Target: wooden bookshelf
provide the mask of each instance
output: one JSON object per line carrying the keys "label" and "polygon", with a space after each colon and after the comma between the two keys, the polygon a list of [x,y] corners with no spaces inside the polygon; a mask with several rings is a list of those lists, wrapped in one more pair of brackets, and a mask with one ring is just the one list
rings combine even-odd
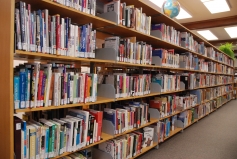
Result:
{"label": "wooden bookshelf", "polygon": [[[188,90],[172,91],[168,92],[154,93],[149,94],[140,96],[136,96],[121,98],[114,99],[102,97],[97,97],[97,101],[96,102],[82,103],[69,104],[56,106],[41,107],[35,108],[19,109],[15,110],[15,113],[25,112],[29,112],[40,111],[47,110],[60,109],[64,108],[81,107],[85,107],[89,105],[93,105],[105,103],[109,103],[118,101],[131,100],[140,98],[144,98],[154,96],[158,96],[162,95],[178,93],[186,91],[189,91],[189,88]],[[212,86],[210,87],[215,87],[225,85],[227,84],[222,84],[220,85]],[[209,86],[207,87],[196,88],[194,89],[199,89],[208,88]],[[202,103],[205,103],[209,101],[206,101]],[[209,100],[210,101],[214,99]],[[178,112],[177,114],[179,114]]]}
{"label": "wooden bookshelf", "polygon": [[175,135],[183,130],[183,128],[175,128],[175,130],[174,131],[170,131],[170,132],[169,136],[164,138],[164,141]]}
{"label": "wooden bookshelf", "polygon": [[134,159],[145,153],[158,145],[159,144],[155,142],[154,144],[153,142],[153,145],[149,147],[143,148],[141,153],[140,153],[130,159]]}
{"label": "wooden bookshelf", "polygon": [[[13,106],[13,64],[14,60],[37,61],[45,61],[47,62],[52,61],[56,62],[57,61],[68,63],[74,63],[78,64],[83,63],[92,63],[109,65],[113,67],[135,67],[153,69],[163,69],[176,71],[193,72],[208,74],[225,75],[232,76],[234,75],[229,74],[206,72],[181,68],[164,67],[160,66],[132,64],[123,62],[118,62],[109,60],[105,60],[84,58],[79,58],[46,54],[42,53],[14,50],[14,14],[15,2],[19,0],[8,0],[0,5],[0,20],[5,23],[0,24],[1,31],[0,48],[1,53],[0,57],[0,70],[1,74],[0,79],[0,86],[3,91],[0,93],[1,107],[0,119],[2,124],[0,130],[0,148],[1,158],[8,159],[14,159],[14,140],[13,119],[14,113],[27,112],[77,107],[85,107],[89,105],[108,103],[125,100],[131,100],[148,97],[178,93],[186,91],[190,91],[191,89],[158,93],[153,93],[145,95],[132,97],[113,99],[101,97],[98,97],[96,102],[92,103],[80,103],[55,106],[43,107],[28,109],[19,109],[14,111]],[[90,15],[62,5],[49,0],[22,0],[25,2],[31,4],[33,10],[42,9],[49,9],[50,15],[59,14],[63,17],[69,17],[72,19],[72,23],[83,24],[92,23],[95,30],[113,35],[117,35],[123,37],[136,36],[137,40],[145,41],[147,43],[155,47],[161,47],[169,49],[174,49],[178,52],[189,52],[198,57],[234,68],[234,67],[224,63],[199,54],[182,47],[165,41],[153,36],[144,34],[137,31],[96,16]],[[152,17],[152,23],[159,23],[161,22],[174,27],[176,29],[182,31],[186,31],[192,34],[195,40],[204,42],[206,46],[210,46],[221,52],[211,44],[172,19],[155,10],[152,6],[147,5],[144,0],[138,0],[134,1],[128,0],[121,0],[129,5],[133,5],[136,7],[142,7],[145,14]],[[162,120],[190,109],[188,108],[163,118],[157,119],[150,119],[150,122],[139,127],[114,136],[102,133],[102,140],[98,142],[89,145],[80,149],[81,150],[89,148],[111,139],[137,130],[155,123]],[[201,119],[208,115],[208,114],[203,117],[194,120],[194,122],[184,128],[178,128],[170,132],[170,136],[164,139],[166,140]],[[134,158],[138,157],[158,145],[155,141],[152,146],[142,149],[142,152],[133,157]],[[232,83],[231,83],[195,88],[196,89],[200,89],[227,85]],[[55,157],[55,159],[71,154],[67,152],[59,156]],[[218,97],[203,102],[202,104],[218,98]],[[223,103],[219,108],[231,100]],[[227,94],[233,91],[226,93]],[[212,113],[214,110],[209,113]]]}

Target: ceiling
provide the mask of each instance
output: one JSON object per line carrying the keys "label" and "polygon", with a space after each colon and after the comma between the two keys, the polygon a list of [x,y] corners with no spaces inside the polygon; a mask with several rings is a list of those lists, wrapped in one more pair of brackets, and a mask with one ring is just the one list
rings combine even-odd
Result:
{"label": "ceiling", "polygon": [[[222,43],[228,42],[229,40],[235,44],[236,47],[237,45],[237,38],[235,39],[231,39],[224,29],[227,26],[237,26],[237,0],[227,0],[228,3],[230,7],[230,11],[221,13],[211,14],[209,11],[201,1],[202,0],[178,0],[184,10],[185,9],[191,16],[192,14],[192,18],[184,19],[179,19],[181,20],[173,19],[175,20],[182,24],[191,30],[195,33],[198,34],[196,31],[201,30],[209,30],[219,39],[216,41],[220,41]],[[187,25],[195,22],[197,22],[196,26],[197,26],[202,29],[197,29],[193,30],[192,27],[188,27],[191,25]],[[150,5],[154,6],[154,4],[148,0],[141,0],[143,1]],[[212,24],[212,26],[208,25],[202,27],[203,22],[207,22],[211,24]],[[155,6],[157,10],[161,11],[161,9],[157,6]],[[216,46],[219,46],[219,44],[215,44],[218,42],[214,42],[216,43],[212,43]],[[226,22],[228,18],[229,18],[228,22]],[[232,19],[228,17],[233,17]],[[217,24],[217,20],[218,22],[220,24]],[[237,50],[237,47],[234,48]]]}

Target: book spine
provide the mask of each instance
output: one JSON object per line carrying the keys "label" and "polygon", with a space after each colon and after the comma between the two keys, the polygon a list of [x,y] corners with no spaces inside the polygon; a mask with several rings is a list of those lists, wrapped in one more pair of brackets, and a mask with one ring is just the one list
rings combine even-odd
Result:
{"label": "book spine", "polygon": [[26,89],[25,91],[26,80],[26,76],[25,72],[20,72],[20,106],[21,110],[23,108],[25,108],[25,93]]}
{"label": "book spine", "polygon": [[56,55],[60,55],[60,50],[61,40],[60,36],[61,32],[60,21],[60,15],[56,15],[55,18],[55,23],[56,27],[55,25],[56,29]]}
{"label": "book spine", "polygon": [[20,77],[16,76],[14,76],[14,109],[19,109],[20,107]]}

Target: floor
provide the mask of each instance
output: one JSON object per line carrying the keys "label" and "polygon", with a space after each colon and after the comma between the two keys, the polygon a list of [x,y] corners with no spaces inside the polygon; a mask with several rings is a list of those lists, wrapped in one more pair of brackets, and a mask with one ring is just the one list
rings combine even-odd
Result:
{"label": "floor", "polygon": [[140,159],[237,159],[237,100],[232,100],[232,101],[224,105],[220,108],[191,126],[186,129],[181,133],[175,135],[165,142],[159,145],[159,149],[153,149],[138,158]]}

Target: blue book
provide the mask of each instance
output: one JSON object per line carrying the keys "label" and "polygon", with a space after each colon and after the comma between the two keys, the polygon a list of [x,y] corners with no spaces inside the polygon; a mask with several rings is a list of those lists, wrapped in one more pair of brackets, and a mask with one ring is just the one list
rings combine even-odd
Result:
{"label": "blue book", "polygon": [[81,37],[81,52],[86,52],[86,25],[84,25],[82,26]]}
{"label": "blue book", "polygon": [[69,19],[67,16],[65,19],[65,30],[66,28],[65,33],[65,48],[68,49],[68,42],[69,28]]}
{"label": "blue book", "polygon": [[26,144],[27,134],[26,129],[27,131],[26,126],[27,125],[26,121],[23,121],[22,124],[22,130],[24,133],[24,145],[23,152],[24,150],[23,154],[24,152],[24,158],[28,157],[27,156],[27,145]]}
{"label": "blue book", "polygon": [[41,10],[38,10],[39,19],[40,23],[40,50],[41,48],[40,52],[42,52],[43,44],[43,23],[42,14]]}
{"label": "blue book", "polygon": [[161,31],[162,30],[162,26],[165,24],[162,23],[160,24],[152,24],[151,26],[151,30],[160,30]]}
{"label": "blue book", "polygon": [[62,130],[60,133],[60,149],[59,153],[62,154],[61,150],[64,148],[64,132]]}
{"label": "blue book", "polygon": [[161,49],[157,49],[152,51],[152,56],[158,56],[162,59],[163,50]]}
{"label": "blue book", "polygon": [[112,123],[114,127],[114,134],[117,134],[118,132],[117,127],[117,123],[116,110],[107,108],[105,108],[103,114],[103,118],[108,121],[112,122]]}
{"label": "blue book", "polygon": [[20,107],[20,91],[19,93],[20,89],[20,77],[18,76],[14,76],[14,109],[19,109]]}
{"label": "blue book", "polygon": [[47,128],[45,134],[45,158],[48,158],[49,142],[49,128]]}
{"label": "blue book", "polygon": [[25,97],[26,107],[29,107],[29,95],[30,93],[28,89],[30,88],[27,88],[31,86],[29,86],[30,82],[30,69],[29,71],[26,67],[25,72],[26,76],[25,83]]}
{"label": "blue book", "polygon": [[67,83],[67,103],[70,103],[70,80],[71,76],[69,72],[68,74]]}
{"label": "blue book", "polygon": [[26,72],[22,71],[20,73],[20,90],[19,88],[20,92],[19,90],[20,94],[20,107],[21,109],[25,108],[25,93],[26,89],[25,91],[26,77]]}

